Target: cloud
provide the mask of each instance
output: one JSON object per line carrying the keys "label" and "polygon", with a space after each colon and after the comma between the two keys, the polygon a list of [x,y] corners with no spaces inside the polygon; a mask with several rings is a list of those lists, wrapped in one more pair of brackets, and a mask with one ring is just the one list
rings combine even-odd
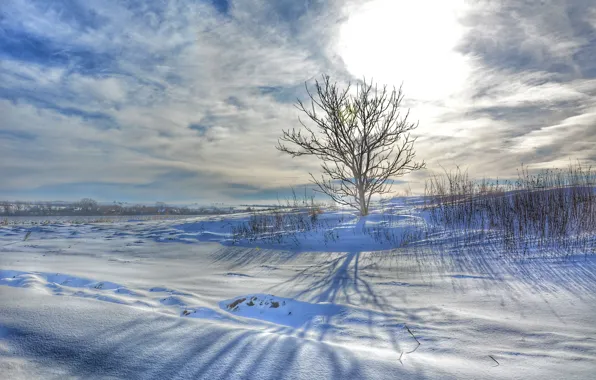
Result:
{"label": "cloud", "polygon": [[277,88],[288,98],[305,80],[326,71],[326,62],[314,57],[309,44],[293,36],[304,26],[300,23],[315,9],[320,12],[325,6],[322,2],[280,2],[271,8],[264,2],[133,1],[55,1],[51,2],[10,0],[2,6],[0,21],[0,46],[1,66],[0,105],[3,115],[8,115],[0,127],[2,171],[9,177],[0,187],[14,195],[27,189],[46,189],[53,193],[70,185],[84,190],[103,183],[107,186],[143,186],[159,196],[164,173],[183,169],[196,173],[201,180],[189,184],[195,193],[180,190],[180,184],[171,188],[178,198],[205,199],[216,198],[222,193],[218,190],[232,179],[254,185],[274,187],[289,174],[306,178],[304,169],[274,150],[275,141],[281,128],[296,122],[291,100],[280,106],[270,94],[262,93],[260,88]]}
{"label": "cloud", "polygon": [[[318,162],[309,158],[291,159],[273,149],[282,129],[299,127],[294,99],[305,97],[304,84],[326,72],[341,82],[363,75],[346,64],[348,58],[341,47],[343,28],[362,2],[334,0],[233,1],[227,0],[120,1],[116,0],[4,0],[0,9],[0,158],[0,196],[45,198],[94,196],[100,199],[206,201],[266,198],[308,182],[308,171],[319,172]],[[571,157],[594,161],[594,116],[596,89],[596,13],[591,1],[576,1],[571,4],[545,1],[538,9],[531,1],[473,2],[452,20],[443,23],[440,11],[427,18],[453,28],[454,44],[440,51],[456,60],[442,66],[441,59],[422,63],[416,54],[403,68],[417,68],[415,82],[425,84],[408,96],[408,77],[394,77],[405,82],[407,104],[412,107],[412,119],[420,119],[418,155],[436,169],[438,164],[471,166],[472,172],[505,175],[521,162],[538,164],[555,163]],[[432,79],[450,75],[457,62],[465,62],[465,81],[455,81],[448,97],[432,85]],[[428,22],[402,38],[410,38],[404,46],[419,47],[422,57],[433,57],[425,44],[437,35],[425,32]],[[415,21],[434,8],[428,5],[417,7]],[[407,17],[406,7],[397,14],[387,12],[385,20]],[[374,77],[377,64],[361,68]],[[370,0],[364,6],[374,10],[381,0]],[[407,177],[420,185],[420,175]]]}
{"label": "cloud", "polygon": [[[430,116],[421,116],[426,122],[422,127],[419,149],[428,159],[431,169],[439,164],[449,167],[458,165],[470,168],[472,174],[495,176],[514,175],[516,167],[523,163],[535,168],[568,164],[570,158],[594,163],[596,148],[596,129],[593,111],[596,106],[596,68],[594,58],[596,54],[596,26],[592,19],[596,6],[592,1],[559,2],[555,1],[506,1],[497,2],[481,1],[472,3],[460,20],[467,30],[457,45],[457,51],[469,58],[472,64],[468,79],[456,98],[446,99],[437,106],[427,105],[420,107],[421,113],[429,109]],[[421,115],[414,108],[413,115]]]}

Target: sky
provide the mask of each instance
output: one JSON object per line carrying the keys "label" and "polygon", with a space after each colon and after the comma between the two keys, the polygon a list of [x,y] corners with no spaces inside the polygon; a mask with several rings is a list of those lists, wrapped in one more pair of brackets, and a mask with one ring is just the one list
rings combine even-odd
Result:
{"label": "sky", "polygon": [[412,121],[419,121],[416,158],[427,161],[428,170],[399,178],[401,184],[419,192],[428,173],[459,165],[478,177],[512,177],[522,163],[536,169],[567,165],[571,159],[596,164],[596,3],[592,0],[555,1],[489,0],[366,0],[1,0],[0,5],[0,199],[45,200],[75,200],[86,196],[102,201],[153,202],[256,202],[288,196],[289,187],[310,188],[308,172],[320,173],[317,159],[288,157],[274,148],[282,129],[300,127],[295,101],[307,97],[303,86],[326,74],[342,85],[368,77],[381,84],[402,85]]}

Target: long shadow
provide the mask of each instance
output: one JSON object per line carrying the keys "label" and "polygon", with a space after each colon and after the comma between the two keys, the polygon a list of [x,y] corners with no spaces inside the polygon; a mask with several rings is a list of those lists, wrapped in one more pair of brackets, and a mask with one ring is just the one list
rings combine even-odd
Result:
{"label": "long shadow", "polygon": [[359,263],[362,252],[357,251],[340,254],[335,258],[330,254],[326,256],[330,259],[322,266],[308,266],[290,278],[270,288],[271,291],[282,290],[295,290],[293,296],[300,299],[305,299],[310,302],[325,302],[334,303],[340,300],[344,303],[360,306],[372,306],[380,310],[385,310],[389,304],[387,300],[376,292],[370,282],[359,275]]}
{"label": "long shadow", "polygon": [[[426,248],[415,249],[413,254],[418,258],[421,272],[433,267],[435,272],[451,277],[455,280],[463,278],[477,279],[476,283],[487,291],[491,289],[526,290],[541,294],[553,294],[563,290],[578,298],[589,297],[596,297],[596,255],[568,255],[563,252],[553,252],[551,256],[538,255],[534,256],[528,255],[506,253],[498,244],[468,244],[465,246],[455,247],[448,245],[438,245]],[[454,286],[454,290],[465,292],[466,288],[461,281],[453,281],[460,284]]]}
{"label": "long shadow", "polygon": [[236,246],[226,247],[224,246],[216,251],[212,256],[212,265],[225,265],[230,269],[245,268],[252,266],[267,265],[272,266],[286,263],[297,257],[299,253],[294,251],[255,247],[244,247]]}
{"label": "long shadow", "polygon": [[101,329],[91,328],[92,333],[72,335],[54,330],[8,328],[8,339],[19,348],[19,352],[25,357],[44,364],[49,368],[60,368],[61,376],[91,379],[108,378],[147,379],[291,379],[309,377],[332,379],[365,379],[376,373],[381,378],[391,379],[402,376],[417,379],[429,378],[420,368],[403,369],[382,361],[364,362],[347,349],[288,336],[227,327],[208,322],[160,316],[150,317],[145,316],[122,323],[106,323],[111,326]]}
{"label": "long shadow", "polygon": [[[366,274],[371,274],[371,268],[388,266],[417,271],[421,277],[435,275],[439,281],[451,281],[455,292],[466,292],[471,285],[489,291],[496,289],[513,290],[530,289],[540,294],[555,293],[561,289],[580,297],[596,297],[596,256],[584,256],[562,259],[562,255],[546,258],[515,257],[506,255],[497,245],[468,243],[460,246],[436,243],[425,246],[421,244],[410,249],[391,252],[368,253],[357,249],[341,253],[327,252],[318,252],[316,262],[305,267],[288,279],[268,289],[272,293],[282,294],[313,303],[328,303],[352,306],[365,316],[370,336],[388,336],[395,353],[403,352],[407,343],[397,331],[403,332],[406,323],[418,327],[424,332],[423,326],[416,326],[428,322],[434,322],[435,314],[444,313],[436,318],[455,320],[437,308],[399,308],[392,304],[375,283],[361,273],[363,267],[369,268]],[[272,266],[289,263],[306,252],[284,251],[252,247],[224,246],[213,255],[213,265],[227,264],[235,268],[244,268],[255,265],[268,265]],[[246,343],[247,336],[235,337],[221,349],[242,358],[253,357],[260,362],[271,355]],[[301,337],[312,337],[312,332],[316,332],[318,341],[332,340],[333,328],[323,328],[311,321],[302,326],[297,335]],[[203,376],[218,371],[232,371],[232,365],[222,365],[216,356],[210,357],[196,374]],[[272,331],[280,333],[268,338],[270,346],[276,346],[290,337],[283,335],[296,335],[296,331],[283,327]],[[288,349],[287,357],[292,358],[298,354],[299,348],[293,351]],[[329,326],[335,321],[325,320]],[[246,368],[244,364],[233,368]],[[396,269],[396,281],[400,272]],[[249,371],[258,371],[257,367]]]}
{"label": "long shadow", "polygon": [[[275,332],[295,334],[300,337],[312,336],[311,330],[315,330],[316,339],[320,341],[335,341],[337,337],[331,325],[337,323],[350,327],[350,318],[357,318],[359,324],[365,323],[370,339],[374,347],[374,341],[382,337],[386,339],[392,350],[396,352],[396,359],[403,352],[409,351],[415,344],[414,338],[407,333],[406,324],[414,325],[428,317],[428,314],[437,314],[440,310],[434,307],[422,308],[397,308],[380,292],[372,282],[362,275],[360,270],[363,255],[367,256],[370,265],[366,265],[369,274],[375,267],[370,254],[359,251],[353,251],[340,254],[329,254],[324,257],[324,265],[310,265],[300,271],[290,278],[269,288],[267,292],[288,294],[294,298],[314,303],[331,303],[345,307],[344,313],[340,315],[325,316],[323,327],[310,321],[301,326],[298,332],[285,328],[280,328]],[[351,317],[348,313],[356,313],[358,317]]]}
{"label": "long shadow", "polygon": [[[401,271],[408,270],[410,279],[416,267],[421,279],[434,273],[435,278],[427,278],[430,286],[438,282],[451,281],[454,293],[466,293],[470,288],[483,290],[489,294],[499,292],[512,295],[514,302],[524,302],[515,300],[516,294],[536,294],[544,300],[544,307],[551,310],[552,314],[561,320],[558,314],[549,304],[547,295],[564,296],[559,292],[563,290],[580,299],[596,297],[596,256],[522,258],[505,254],[495,245],[469,245],[459,248],[435,246],[423,249],[412,249],[372,253],[356,251],[333,254],[321,254],[321,260],[300,270],[290,278],[269,288],[267,292],[286,294],[295,298],[315,303],[325,302],[358,307],[360,312],[368,314],[368,327],[371,336],[382,335],[394,338],[405,323],[418,327],[423,331],[428,323],[440,326],[448,320],[453,323],[465,323],[461,318],[434,307],[420,309],[396,307],[379,289],[377,285],[368,278],[374,268],[394,268],[397,280]],[[320,333],[317,339],[324,340],[334,332],[306,322],[299,336],[305,336],[316,327]],[[403,351],[404,339],[394,339],[391,344],[396,352]],[[363,267],[367,268],[366,276],[360,273]],[[520,303],[520,311],[525,310]]]}

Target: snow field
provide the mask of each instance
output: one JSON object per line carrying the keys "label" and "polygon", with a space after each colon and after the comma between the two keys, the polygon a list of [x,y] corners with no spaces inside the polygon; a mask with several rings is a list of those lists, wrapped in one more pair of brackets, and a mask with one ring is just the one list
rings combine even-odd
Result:
{"label": "snow field", "polygon": [[[414,203],[397,202],[385,208],[393,217],[378,212],[363,221],[345,212],[321,213],[322,227],[299,233],[286,232],[294,238],[268,244],[262,239],[234,239],[232,226],[251,220],[249,215],[239,215],[230,219],[210,218],[89,224],[54,223],[42,226],[0,226],[0,371],[10,378],[209,378],[304,379],[388,378],[425,379],[464,378],[531,379],[564,378],[591,379],[596,371],[596,261],[593,255],[563,256],[558,255],[518,257],[507,255],[489,243],[464,245],[445,232],[413,235],[412,231],[423,230],[427,219]],[[370,230],[412,239],[406,246],[389,251],[389,240],[377,239]],[[336,240],[325,238],[335,232]]]}

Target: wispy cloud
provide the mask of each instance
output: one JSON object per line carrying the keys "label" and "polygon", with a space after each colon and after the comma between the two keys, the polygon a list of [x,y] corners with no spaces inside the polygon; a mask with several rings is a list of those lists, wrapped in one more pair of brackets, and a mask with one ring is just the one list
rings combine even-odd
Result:
{"label": "wispy cloud", "polygon": [[[279,105],[280,97],[288,97],[305,80],[328,70],[323,53],[313,54],[310,43],[300,38],[306,18],[324,14],[328,5],[321,2],[278,2],[272,7],[265,2],[189,1],[156,2],[84,1],[31,1],[11,0],[3,5],[0,29],[2,64],[0,74],[0,106],[6,118],[1,127],[3,173],[11,173],[1,186],[17,195],[22,190],[59,184],[99,182],[157,186],[161,174],[182,169],[197,174],[188,186],[197,194],[183,193],[190,199],[211,199],[222,193],[218,190],[232,179],[267,188],[280,185],[277,180],[290,174],[304,175],[303,171],[272,149],[279,130],[296,120],[290,100]],[[277,89],[278,95],[262,92],[263,88]],[[178,197],[179,186],[172,186],[172,197]]]}
{"label": "wispy cloud", "polygon": [[422,138],[421,147],[430,158],[431,163],[441,163],[446,166],[460,165],[467,166],[477,174],[491,176],[504,176],[515,174],[514,168],[524,163],[536,168],[554,165],[565,165],[576,159],[594,163],[596,148],[596,126],[593,112],[596,101],[596,25],[593,20],[596,4],[590,1],[561,2],[557,1],[481,1],[472,3],[460,20],[467,29],[456,49],[472,62],[471,70],[459,96],[448,100],[441,111],[436,107],[437,114],[426,127],[427,135]]}
{"label": "wispy cloud", "polygon": [[[343,81],[363,74],[348,67],[342,55],[342,26],[357,14],[359,1],[287,0],[204,0],[150,1],[4,0],[0,9],[0,197],[85,197],[94,188],[96,198],[144,199],[203,201],[266,197],[308,181],[308,171],[318,171],[317,161],[308,159],[292,160],[273,149],[282,128],[299,126],[293,100],[304,95],[303,83],[326,72]],[[433,165],[465,164],[481,174],[504,175],[520,162],[542,164],[575,158],[595,160],[596,14],[591,1],[555,2],[510,1],[472,3],[453,22],[461,27],[456,43],[446,54],[466,62],[466,80],[458,83],[455,93],[437,98],[426,85],[408,98],[413,117],[421,121],[418,155]],[[413,54],[404,69],[423,67],[432,79],[441,62],[420,62],[427,55]],[[407,46],[416,46],[416,34],[400,37],[413,39]],[[370,0],[366,6],[374,7],[383,0]],[[371,65],[369,77],[376,77],[376,66]],[[415,76],[424,85],[424,71]],[[408,77],[394,76],[405,81],[408,96]]]}

